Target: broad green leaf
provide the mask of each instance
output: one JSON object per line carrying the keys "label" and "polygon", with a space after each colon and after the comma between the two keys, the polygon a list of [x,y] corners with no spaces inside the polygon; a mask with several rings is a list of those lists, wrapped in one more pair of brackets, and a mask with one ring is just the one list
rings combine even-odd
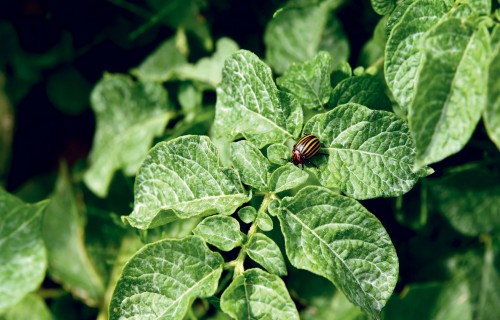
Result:
{"label": "broad green leaf", "polygon": [[291,157],[290,149],[286,146],[284,144],[280,144],[276,143],[277,144],[271,144],[267,149],[267,157],[271,163],[282,165],[283,164]]}
{"label": "broad green leaf", "polygon": [[441,212],[448,220],[452,226],[462,233],[471,236],[478,236],[485,233],[495,233],[500,231],[500,183],[500,176],[495,173],[483,169],[479,170],[470,170],[447,176],[434,182],[431,187],[431,195],[436,199],[438,208]]}
{"label": "broad green leaf", "polygon": [[498,75],[500,74],[500,25],[496,25],[491,35],[491,43],[494,50],[489,67],[489,75],[487,89],[487,102],[485,111],[483,115],[483,120],[490,139],[494,142],[500,151],[500,83]]}
{"label": "broad green leaf", "polygon": [[287,275],[286,265],[284,259],[280,250],[276,243],[269,237],[261,233],[256,233],[251,237],[247,247],[247,252],[250,258],[261,265],[265,269],[270,273],[275,274],[279,276],[283,276]]}
{"label": "broad green leaf", "polygon": [[222,81],[217,90],[216,114],[214,128],[216,136],[234,139],[242,135],[260,148],[268,144],[278,142],[282,143],[288,139],[298,136],[303,120],[302,110],[297,101],[288,94],[278,91],[272,77],[271,69],[250,51],[240,50],[226,59],[223,71]]}
{"label": "broad green leaf", "polygon": [[451,6],[451,0],[406,0],[403,4],[396,7],[388,21],[387,28],[391,31],[388,37],[385,52],[385,74],[388,85],[392,92],[394,97],[401,107],[407,109],[415,93],[415,87],[418,81],[418,75],[423,57],[423,55],[419,45],[426,32],[438,23],[443,16],[447,13]]}
{"label": "broad green leaf", "polygon": [[322,110],[324,105],[328,102],[331,93],[330,78],[330,74],[332,70],[332,59],[329,53],[321,51],[312,60],[301,63],[293,63],[283,76],[277,78],[277,85],[283,90],[292,94],[296,97],[300,104],[310,109]]}
{"label": "broad green leaf", "polygon": [[43,237],[47,250],[49,274],[55,281],[61,283],[64,288],[90,305],[98,305],[104,294],[104,285],[103,281],[90,260],[85,246],[83,217],[79,211],[77,201],[73,192],[66,167],[63,165],[59,175],[51,201],[45,211],[42,228]]}
{"label": "broad green leaf", "polygon": [[164,240],[149,244],[138,251],[125,266],[114,291],[110,306],[110,319],[183,319],[193,300],[198,297],[208,297],[215,293],[222,270],[223,260],[220,254],[210,251],[201,238],[195,236],[179,240]]}
{"label": "broad green leaf", "polygon": [[349,47],[341,24],[331,11],[338,5],[340,1],[325,1],[318,5],[306,4],[296,6],[292,3],[271,20],[267,26],[264,35],[264,42],[266,46],[266,60],[278,74],[284,73],[290,66],[294,62],[302,62],[312,59],[319,51],[324,50],[329,52],[333,58],[333,65],[336,66],[342,61],[347,61],[349,54]]}
{"label": "broad green leaf", "polygon": [[375,12],[381,15],[385,15],[391,13],[394,8],[395,8],[396,4],[396,0],[371,0],[371,4]]}
{"label": "broad green leaf", "polygon": [[412,285],[407,288],[405,296],[401,297],[394,296],[388,303],[384,311],[385,319],[390,320],[401,319],[401,315],[405,315],[405,319],[412,320],[428,319],[445,320],[468,320],[472,319],[472,312],[469,289],[465,282],[459,283],[445,283],[443,284],[435,283]]}
{"label": "broad green leaf", "polygon": [[254,207],[250,206],[246,206],[238,210],[238,215],[241,220],[245,223],[251,223],[256,219],[257,215],[257,211]]}
{"label": "broad green leaf", "polygon": [[408,129],[407,124],[392,113],[383,111],[371,110],[363,106],[352,103],[348,103],[323,114],[318,115],[310,119],[304,128],[304,132],[309,132],[319,138],[322,148],[319,152],[328,153],[328,157],[317,154],[313,159],[320,167],[316,172],[320,181],[324,186],[338,188],[347,195],[359,199],[397,196],[405,193],[412,188],[420,176],[425,175],[423,170],[417,173],[413,172],[415,150]]}
{"label": "broad green leaf", "polygon": [[211,58],[202,58],[194,64],[185,64],[176,69],[176,76],[180,79],[198,81],[208,84],[211,88],[215,88],[217,84],[219,84],[222,78],[222,70],[225,59],[235,52],[239,49],[238,45],[232,40],[228,38],[220,38],[216,44],[216,50]]}
{"label": "broad green leaf", "polygon": [[290,163],[289,163],[284,166],[282,166],[275,170],[271,175],[269,179],[269,189],[275,192],[280,192],[291,189],[297,187],[306,182],[309,176],[308,173],[302,170]]}
{"label": "broad green leaf", "polygon": [[84,180],[89,189],[102,198],[107,195],[109,185],[115,171],[121,169],[128,175],[135,175],[155,136],[162,134],[165,127],[172,114],[169,106],[167,93],[161,84],[133,82],[128,76],[105,74],[102,80],[97,84],[92,93],[91,99],[97,122],[93,145],[90,157],[91,166],[84,176]]}
{"label": "broad green leaf", "polygon": [[266,190],[268,184],[267,179],[267,175],[270,164],[268,160],[262,154],[253,144],[245,140],[231,143],[230,153],[233,164],[240,174],[243,183],[261,191]]}
{"label": "broad green leaf", "polygon": [[26,204],[17,198],[0,188],[0,299],[0,314],[7,308],[16,304],[28,293],[38,289],[44,278],[47,265],[46,251],[41,233],[42,214],[48,202],[40,202],[32,205]]}
{"label": "broad green leaf", "polygon": [[490,47],[487,29],[483,24],[477,27],[471,22],[456,18],[449,18],[438,25],[425,36],[422,44],[423,48],[423,60],[420,66],[421,70],[415,83],[415,95],[408,114],[409,126],[415,141],[416,151],[416,163],[418,167],[439,161],[461,150],[471,136],[486,105],[488,64],[490,55]]}
{"label": "broad green leaf", "polygon": [[1,316],[0,314],[0,319],[5,320],[50,320],[54,319],[50,311],[42,297],[33,293],[31,293],[26,295],[23,299],[16,304],[7,309]]}
{"label": "broad green leaf", "polygon": [[395,250],[387,233],[380,222],[369,212],[355,200],[337,194],[326,188],[314,186],[302,188],[293,198],[287,197],[282,200],[281,207],[278,216],[285,241],[286,252],[291,264],[300,269],[305,269],[322,276],[334,283],[347,297],[350,301],[359,306],[373,318],[379,318],[379,312],[391,295],[397,281],[398,269],[398,261]]}
{"label": "broad green leaf", "polygon": [[331,94],[329,103],[328,104],[328,109],[332,109],[337,106],[351,102],[366,106],[371,109],[392,111],[392,105],[384,91],[385,90],[384,85],[378,77],[366,74],[365,75],[350,77],[340,82],[334,89]]}
{"label": "broad green leaf", "polygon": [[482,15],[487,15],[491,13],[492,0],[467,0],[463,2],[470,4],[473,10]]}
{"label": "broad green leaf", "polygon": [[221,309],[235,319],[266,319],[287,320],[300,319],[297,310],[290,296],[283,281],[278,276],[267,273],[260,269],[248,269],[242,275],[237,276],[221,296]]}
{"label": "broad green leaf", "polygon": [[187,64],[187,59],[180,51],[177,46],[177,42],[175,36],[163,42],[152,54],[151,54],[136,68],[131,71],[131,73],[143,81],[165,82],[172,79],[175,75],[177,69],[182,66]]}
{"label": "broad green leaf", "polygon": [[256,221],[259,228],[263,231],[271,231],[273,228],[273,222],[270,216],[266,213],[262,213],[258,215]]}
{"label": "broad green leaf", "polygon": [[218,151],[208,137],[187,135],[165,142],[158,143],[155,147],[151,149],[138,172],[135,184],[135,198],[134,209],[130,216],[124,218],[133,226],[142,229],[152,228],[176,220],[218,213],[231,214],[242,204],[249,200],[235,170],[228,168],[220,167]]}
{"label": "broad green leaf", "polygon": [[193,233],[203,238],[207,242],[224,251],[229,251],[243,243],[244,239],[244,235],[240,230],[240,226],[237,220],[229,216],[215,215],[217,216],[206,217],[193,231]]}

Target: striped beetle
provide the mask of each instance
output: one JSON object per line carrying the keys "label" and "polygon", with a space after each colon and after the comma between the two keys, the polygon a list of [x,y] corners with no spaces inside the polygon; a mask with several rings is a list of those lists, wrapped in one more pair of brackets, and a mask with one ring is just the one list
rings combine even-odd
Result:
{"label": "striped beetle", "polygon": [[320,142],[318,138],[311,134],[307,134],[298,140],[295,144],[292,152],[291,161],[295,166],[302,165],[302,168],[304,168],[304,163],[306,162],[311,164],[317,168],[317,166],[308,159],[310,159],[317,154],[320,148]]}

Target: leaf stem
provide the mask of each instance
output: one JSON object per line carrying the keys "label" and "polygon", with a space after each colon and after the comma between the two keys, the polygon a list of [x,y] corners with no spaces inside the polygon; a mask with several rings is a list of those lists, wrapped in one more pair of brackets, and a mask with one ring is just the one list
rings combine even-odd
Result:
{"label": "leaf stem", "polygon": [[[234,271],[233,278],[241,275],[244,271],[244,261],[246,257],[247,251],[247,247],[250,243],[252,237],[257,231],[259,217],[263,215],[267,209],[271,201],[274,197],[274,193],[265,193],[264,198],[257,213],[257,217],[256,217],[249,230],[247,236],[247,241],[242,246],[237,258],[234,261]],[[232,263],[233,261],[229,262]]]}

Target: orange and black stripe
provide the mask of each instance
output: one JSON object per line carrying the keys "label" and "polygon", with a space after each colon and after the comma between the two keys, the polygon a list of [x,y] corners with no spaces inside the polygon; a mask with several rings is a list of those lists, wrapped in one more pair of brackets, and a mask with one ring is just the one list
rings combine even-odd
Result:
{"label": "orange and black stripe", "polygon": [[293,151],[297,151],[302,157],[305,161],[311,158],[318,153],[318,152],[320,148],[320,142],[318,138],[313,135],[309,134],[307,134],[301,138],[297,141],[293,148]]}

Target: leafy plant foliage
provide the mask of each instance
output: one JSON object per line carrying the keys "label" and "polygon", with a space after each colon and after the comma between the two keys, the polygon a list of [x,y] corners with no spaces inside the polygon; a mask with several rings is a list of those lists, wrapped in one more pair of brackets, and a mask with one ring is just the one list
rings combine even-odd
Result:
{"label": "leafy plant foliage", "polygon": [[[356,43],[341,14],[355,1],[290,1],[261,20],[264,51],[248,50],[252,46],[226,37],[212,39],[210,25],[203,16],[224,8],[195,1],[147,1],[146,7],[114,0],[114,4],[148,19],[128,36],[131,40],[152,35],[156,24],[173,31],[153,51],[131,66],[130,74],[105,73],[92,90],[89,100],[97,122],[92,146],[85,164],[70,168],[62,161],[58,175],[37,179],[14,192],[32,205],[0,187],[0,319],[26,318],[26,308],[35,310],[39,319],[56,319],[60,300],[46,304],[44,277],[89,307],[99,308],[97,319],[398,319],[406,316],[417,319],[494,319],[498,316],[500,236],[500,97],[500,6],[486,0],[370,0],[370,16],[385,15],[373,23],[373,37],[365,43]],[[320,140],[318,154],[305,154],[304,167],[289,163],[292,152],[304,152],[295,142],[308,133]],[[66,109],[65,100],[52,93],[52,101],[74,116],[83,106]],[[0,150],[10,150],[10,132],[0,142]],[[350,43],[359,57],[359,65],[350,54]],[[54,77],[49,90],[56,92],[58,77]],[[8,153],[0,162],[0,174],[9,157]],[[9,31],[0,24],[0,35]],[[84,83],[79,73],[70,73]]]}

